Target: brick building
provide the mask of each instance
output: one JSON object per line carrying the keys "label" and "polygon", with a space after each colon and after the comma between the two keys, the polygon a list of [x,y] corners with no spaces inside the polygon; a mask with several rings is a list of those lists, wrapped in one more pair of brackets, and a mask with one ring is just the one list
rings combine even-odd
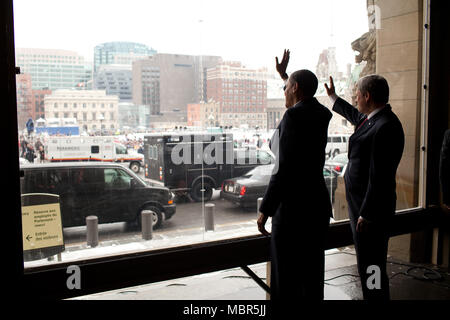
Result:
{"label": "brick building", "polygon": [[207,94],[208,100],[212,100],[220,104],[220,125],[238,127],[242,125],[246,125],[250,128],[258,127],[262,129],[267,129],[267,116],[266,112],[267,102],[267,69],[262,69],[258,70],[252,69],[248,69],[239,62],[227,62],[207,70]]}

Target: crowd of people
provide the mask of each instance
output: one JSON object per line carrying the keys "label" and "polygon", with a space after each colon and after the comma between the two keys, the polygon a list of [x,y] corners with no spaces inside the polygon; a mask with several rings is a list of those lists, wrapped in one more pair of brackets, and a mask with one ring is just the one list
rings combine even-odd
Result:
{"label": "crowd of people", "polygon": [[33,163],[37,162],[42,163],[46,161],[45,151],[45,147],[43,142],[40,137],[35,138],[32,134],[27,136],[21,135],[19,141],[19,146],[20,158],[25,158],[28,162]]}
{"label": "crowd of people", "polygon": [[138,139],[134,138],[135,139],[126,138],[126,141],[122,142],[127,149],[132,149],[139,153],[144,154],[144,143],[143,139],[139,138]]}

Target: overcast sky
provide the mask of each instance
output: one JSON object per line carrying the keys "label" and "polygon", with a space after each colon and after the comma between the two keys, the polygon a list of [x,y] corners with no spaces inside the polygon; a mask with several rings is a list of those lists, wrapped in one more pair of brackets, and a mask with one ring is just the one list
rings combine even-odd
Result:
{"label": "overcast sky", "polygon": [[93,48],[100,43],[114,41],[129,41],[143,43],[163,53],[219,55],[228,60],[239,60],[249,67],[268,67],[270,72],[274,70],[274,56],[281,56],[284,48],[291,49],[291,59],[288,71],[306,68],[314,71],[320,52],[330,46],[335,46],[339,70],[345,73],[346,63],[354,63],[355,54],[349,44],[368,30],[366,0],[225,0],[79,0],[75,1],[61,0],[14,0],[15,22],[15,43],[17,48],[47,48],[73,50],[84,56],[88,60],[93,60]]}

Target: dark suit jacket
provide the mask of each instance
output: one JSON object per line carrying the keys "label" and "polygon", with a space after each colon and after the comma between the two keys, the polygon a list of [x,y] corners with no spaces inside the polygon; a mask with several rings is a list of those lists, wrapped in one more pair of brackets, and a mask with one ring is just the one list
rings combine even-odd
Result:
{"label": "dark suit jacket", "polygon": [[[370,221],[382,221],[395,213],[396,203],[396,171],[402,155],[404,146],[404,133],[401,123],[388,104],[370,119],[350,137],[348,152],[349,161],[344,175],[347,200],[349,207],[350,218],[356,220],[360,216]],[[354,107],[339,97],[333,107],[333,111],[337,112],[357,127],[363,121],[365,116]]]}
{"label": "dark suit jacket", "polygon": [[323,175],[323,169],[325,158],[325,149],[327,142],[327,132],[332,113],[315,99],[315,97],[298,103],[286,111],[282,120],[279,125],[279,139],[275,137],[271,139],[272,149],[277,154],[275,169],[260,207],[260,212],[273,217],[272,225],[276,224],[286,226],[292,226],[298,221],[306,222],[317,219],[325,221],[332,215],[330,199]]}

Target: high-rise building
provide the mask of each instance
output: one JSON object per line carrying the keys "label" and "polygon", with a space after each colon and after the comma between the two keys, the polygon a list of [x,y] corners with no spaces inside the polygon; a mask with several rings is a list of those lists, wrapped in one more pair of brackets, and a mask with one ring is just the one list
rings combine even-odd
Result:
{"label": "high-rise building", "polygon": [[32,89],[36,90],[43,89],[55,90],[58,89],[70,89],[74,88],[87,89],[92,79],[92,64],[85,62],[84,58],[75,52],[66,50],[44,49],[16,48],[16,65],[20,67],[22,73],[30,74],[32,83]]}
{"label": "high-rise building", "polygon": [[94,49],[94,73],[97,73],[101,65],[116,64],[124,64],[131,65],[133,61],[156,54],[156,50],[147,46],[147,45],[138,43],[130,42],[109,42],[97,45]]}
{"label": "high-rise building", "polygon": [[243,124],[251,128],[258,127],[262,129],[267,128],[267,116],[266,112],[267,102],[267,69],[262,69],[258,70],[252,69],[248,69],[239,62],[227,62],[207,70],[207,94],[208,100],[212,100],[220,103],[220,108],[221,118],[220,125],[238,127]]}
{"label": "high-rise building", "polygon": [[191,103],[198,103],[206,100],[206,70],[211,67],[215,66],[222,61],[221,57],[215,56],[197,56],[173,54],[157,54],[151,57],[133,62],[133,102],[138,105],[144,104],[150,106],[151,110],[151,114],[155,115],[161,113],[177,112],[186,116],[187,105]]}

